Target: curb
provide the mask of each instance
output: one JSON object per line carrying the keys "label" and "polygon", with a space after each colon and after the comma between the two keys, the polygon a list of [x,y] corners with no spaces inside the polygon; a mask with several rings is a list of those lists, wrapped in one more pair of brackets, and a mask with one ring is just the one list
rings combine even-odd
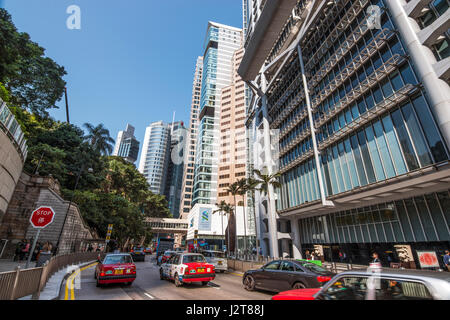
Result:
{"label": "curb", "polygon": [[[50,300],[61,300],[58,298],[60,298],[63,286],[63,285],[67,279],[69,277],[76,271],[74,270],[71,272],[66,274],[61,281],[58,293],[58,295],[54,298]],[[95,260],[93,260],[84,264],[79,265],[79,266],[77,267],[82,268],[91,264],[97,261]],[[67,269],[67,266],[66,267]]]}

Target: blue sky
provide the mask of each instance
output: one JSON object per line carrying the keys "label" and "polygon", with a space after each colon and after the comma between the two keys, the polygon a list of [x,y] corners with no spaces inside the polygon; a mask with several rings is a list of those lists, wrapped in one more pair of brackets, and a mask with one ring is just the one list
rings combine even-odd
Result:
{"label": "blue sky", "polygon": [[[37,42],[46,49],[46,54],[65,68],[68,74],[65,78],[67,83],[70,109],[70,122],[80,126],[87,121],[93,124],[103,123],[110,130],[111,136],[115,139],[118,131],[123,130],[128,122],[136,127],[136,136],[142,144],[146,127],[150,122],[162,120],[169,123],[172,119],[173,111],[176,111],[176,119],[184,121],[188,126],[193,76],[197,56],[201,55],[207,24],[209,20],[242,28],[241,0],[43,0],[0,0],[1,4],[11,13],[14,22],[19,31],[29,33],[33,41]],[[66,26],[66,21],[69,16],[65,10],[71,5],[78,5],[81,10],[81,30],[69,30]],[[51,111],[51,116],[58,120],[65,120],[65,107],[63,99],[57,104],[61,109]]]}

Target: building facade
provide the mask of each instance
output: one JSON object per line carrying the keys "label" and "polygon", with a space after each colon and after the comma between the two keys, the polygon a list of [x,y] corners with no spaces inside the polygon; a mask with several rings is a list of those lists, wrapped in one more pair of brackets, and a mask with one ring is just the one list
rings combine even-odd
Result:
{"label": "building facade", "polygon": [[139,166],[139,170],[145,177],[150,186],[150,190],[154,193],[163,195],[165,191],[167,178],[167,170],[170,159],[170,146],[171,124],[165,124],[162,120],[151,124],[146,129]]}
{"label": "building facade", "polygon": [[115,145],[114,150],[112,156],[118,156],[123,158],[127,161],[131,163],[135,163],[138,157],[139,151],[139,146],[140,144],[134,136],[135,128],[128,123],[125,131],[120,131],[118,134]]}
{"label": "building facade", "polygon": [[7,209],[17,183],[21,174],[27,154],[27,147],[26,140],[20,126],[14,116],[10,111],[6,104],[0,98],[0,222]]}
{"label": "building facade", "polygon": [[193,194],[192,205],[198,204],[214,204],[217,199],[218,160],[219,156],[220,116],[220,98],[221,89],[231,84],[232,68],[232,57],[235,51],[241,47],[242,31],[240,29],[212,22],[208,23],[204,47],[202,83],[198,132],[196,150],[194,173],[194,190]]}
{"label": "building facade", "polygon": [[196,153],[197,135],[199,116],[202,81],[203,61],[203,57],[198,57],[197,59],[193,83],[191,107],[188,135],[186,142],[186,147],[184,165],[183,181],[182,192],[180,202],[180,211],[179,216],[185,218],[187,217],[191,208],[192,198],[193,193],[194,171],[195,157]]}
{"label": "building facade", "polygon": [[[260,218],[269,222],[261,225],[265,253],[272,256],[288,255],[300,258],[306,250],[319,250],[328,261],[337,261],[342,251],[352,263],[368,263],[372,251],[378,252],[385,264],[411,259],[420,265],[419,256],[422,251],[434,252],[438,258],[449,245],[450,235],[449,183],[450,179],[449,147],[450,141],[450,105],[448,31],[450,21],[447,1],[360,0],[322,1],[258,1],[249,17],[245,56],[238,72],[253,89],[253,99],[248,114],[247,127],[268,146],[276,142],[280,152],[273,155],[268,147],[263,155],[265,169],[270,173],[277,171],[281,174],[281,188],[268,192],[274,201],[256,207]],[[411,253],[406,259],[402,249]],[[271,135],[271,130],[277,130],[278,135]]]}
{"label": "building facade", "polygon": [[184,122],[180,121],[171,123],[170,150],[170,157],[167,169],[167,179],[164,193],[168,202],[168,207],[174,218],[180,218],[180,204],[183,182],[184,164],[184,154],[186,151],[187,130],[184,126]]}

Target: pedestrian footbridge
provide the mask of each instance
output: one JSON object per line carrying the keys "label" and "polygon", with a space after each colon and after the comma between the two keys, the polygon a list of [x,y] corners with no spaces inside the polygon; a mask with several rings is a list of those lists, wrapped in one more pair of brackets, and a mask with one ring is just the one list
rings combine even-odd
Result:
{"label": "pedestrian footbridge", "polygon": [[161,218],[146,218],[145,223],[150,227],[152,232],[157,233],[176,233],[187,234],[188,228],[188,221],[184,219]]}

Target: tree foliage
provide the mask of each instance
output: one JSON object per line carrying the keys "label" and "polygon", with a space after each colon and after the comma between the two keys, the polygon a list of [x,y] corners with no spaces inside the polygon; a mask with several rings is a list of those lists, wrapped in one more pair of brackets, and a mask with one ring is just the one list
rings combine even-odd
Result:
{"label": "tree foliage", "polygon": [[40,46],[31,40],[29,34],[19,32],[13,23],[10,14],[4,9],[0,9],[0,80],[10,92],[11,96],[11,102],[21,107],[29,110],[39,115],[44,116],[48,115],[47,109],[56,108],[55,103],[61,99],[66,84],[62,77],[67,74],[63,67],[59,65],[50,58],[45,56],[45,49]]}

